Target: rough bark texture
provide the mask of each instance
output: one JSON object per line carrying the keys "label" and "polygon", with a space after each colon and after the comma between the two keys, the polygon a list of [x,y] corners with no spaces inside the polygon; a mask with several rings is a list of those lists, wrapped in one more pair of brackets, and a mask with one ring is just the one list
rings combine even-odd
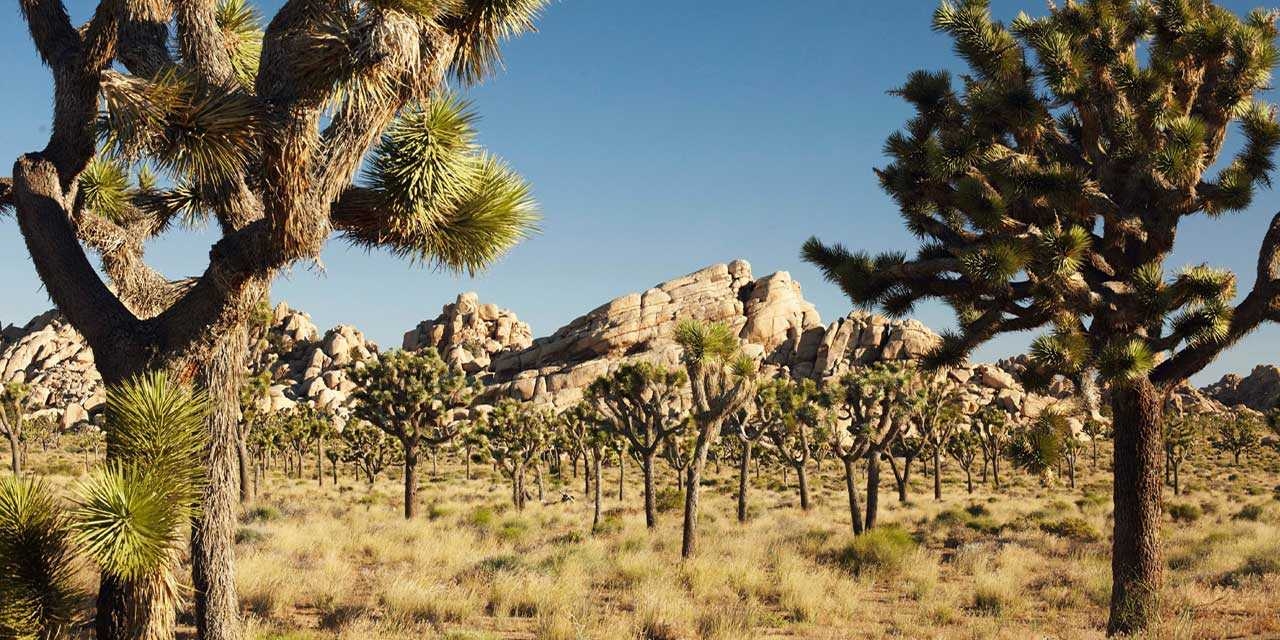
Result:
{"label": "rough bark texture", "polygon": [[233,640],[240,637],[240,632],[234,566],[234,539],[238,501],[237,480],[244,473],[239,461],[239,383],[246,353],[247,335],[242,324],[220,340],[203,373],[203,384],[209,397],[210,414],[206,421],[209,438],[207,461],[207,484],[202,502],[201,515],[194,528],[192,539],[192,574],[195,591],[197,633],[206,640]]}
{"label": "rough bark texture", "polygon": [[19,433],[15,428],[8,431],[8,436],[11,458],[11,468],[12,472],[15,477],[21,477],[21,454],[19,442]]}
{"label": "rough bark texture", "polygon": [[860,535],[864,530],[864,525],[857,492],[855,461],[851,456],[843,459],[846,487],[851,521],[852,531],[854,535]]}
{"label": "rough bark texture", "polygon": [[867,456],[867,473],[865,529],[869,530],[875,527],[877,518],[880,468],[880,455],[877,451]]}
{"label": "rough bark texture", "polygon": [[753,443],[749,440],[742,441],[743,449],[740,459],[737,498],[737,518],[740,523],[745,523],[747,519],[747,493],[749,486],[749,473],[753,447]]}
{"label": "rough bark texture", "polygon": [[942,487],[940,471],[941,461],[941,447],[935,446],[932,453],[933,463],[933,480],[934,498],[939,502],[942,498]]}
{"label": "rough bark texture", "polygon": [[1162,513],[1161,486],[1163,476],[1162,405],[1160,393],[1146,378],[1116,387],[1112,391],[1115,440],[1113,500],[1115,507],[1112,555],[1113,582],[1108,633],[1112,635],[1141,630],[1157,617],[1163,573],[1159,526]]}
{"label": "rough bark texture", "polygon": [[650,454],[643,459],[642,465],[644,488],[644,505],[646,522],[646,526],[650,529],[656,528],[656,512],[655,497],[654,474],[654,454]]}
{"label": "rough bark texture", "polygon": [[807,469],[804,464],[797,464],[796,469],[798,480],[798,487],[801,507],[803,511],[807,511],[811,508]]}
{"label": "rough bark texture", "polygon": [[417,449],[412,445],[405,442],[404,465],[404,518],[411,521],[416,515],[417,473]]}

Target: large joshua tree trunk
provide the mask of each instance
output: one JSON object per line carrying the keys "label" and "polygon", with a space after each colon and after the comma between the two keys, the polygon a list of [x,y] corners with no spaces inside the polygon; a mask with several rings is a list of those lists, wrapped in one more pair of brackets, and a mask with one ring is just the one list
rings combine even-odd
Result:
{"label": "large joshua tree trunk", "polygon": [[855,535],[860,535],[864,530],[864,525],[863,521],[857,493],[856,480],[855,459],[851,457],[844,457],[843,461],[847,494],[851,520],[852,530]]}
{"label": "large joshua tree trunk", "polygon": [[208,480],[201,506],[201,515],[194,528],[192,539],[192,575],[195,594],[196,622],[200,637],[206,640],[234,640],[240,638],[238,603],[235,586],[234,557],[235,512],[238,504],[237,476],[243,477],[243,468],[239,463],[239,382],[244,363],[247,335],[244,325],[233,328],[217,342],[203,372],[203,385],[209,397],[210,414],[206,422],[209,435],[207,476]]}
{"label": "large joshua tree trunk", "polygon": [[747,493],[749,486],[749,473],[753,447],[753,443],[749,440],[744,440],[742,453],[739,466],[738,490],[737,497],[737,518],[740,523],[745,523],[747,519]]}
{"label": "large joshua tree trunk", "polygon": [[1112,391],[1115,453],[1113,457],[1114,479],[1113,501],[1115,506],[1112,560],[1113,582],[1108,633],[1113,635],[1144,629],[1158,612],[1158,597],[1163,578],[1162,556],[1159,535],[1163,449],[1161,438],[1162,404],[1160,394],[1150,380],[1144,379],[1116,386]]}

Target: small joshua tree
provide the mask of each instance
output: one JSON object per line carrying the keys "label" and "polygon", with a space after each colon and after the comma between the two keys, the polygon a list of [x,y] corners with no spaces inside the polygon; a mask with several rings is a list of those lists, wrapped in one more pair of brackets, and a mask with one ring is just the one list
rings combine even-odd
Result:
{"label": "small joshua tree", "polygon": [[1082,432],[1089,438],[1091,454],[1091,464],[1096,471],[1098,467],[1098,459],[1099,443],[1103,440],[1111,436],[1111,428],[1110,423],[1098,416],[1085,415],[1082,430]]}
{"label": "small joshua tree", "polygon": [[[894,363],[880,363],[844,374],[833,393],[837,415],[837,425],[832,438],[832,450],[843,462],[853,531],[856,536],[875,526],[878,510],[880,457],[898,437],[906,423],[908,384],[911,375],[910,366]],[[859,507],[855,478],[855,463],[860,458],[866,458],[867,466],[865,519]]]}
{"label": "small joshua tree", "polygon": [[[255,424],[262,422],[270,411],[270,397],[271,375],[268,371],[246,377],[240,391],[240,419],[237,431],[237,454],[239,477],[240,500],[242,504],[247,504],[255,493],[251,470],[252,462],[249,455],[249,438]],[[261,326],[256,321],[253,326]]]}
{"label": "small joshua tree", "polygon": [[1190,453],[1203,436],[1205,415],[1186,413],[1180,408],[1172,413],[1164,426],[1164,444],[1169,476],[1168,480],[1172,487],[1174,495],[1181,495],[1180,470]]}
{"label": "small joshua tree", "polygon": [[710,447],[721,434],[725,420],[744,405],[750,399],[756,375],[755,361],[740,354],[738,338],[727,325],[686,320],[677,324],[674,338],[682,350],[682,357],[692,392],[692,423],[694,430],[693,455],[686,472],[683,532],[681,555],[685,558],[691,557],[696,547],[697,520],[701,479]]}
{"label": "small joshua tree", "polygon": [[528,493],[525,486],[526,475],[530,464],[534,464],[553,439],[556,429],[556,418],[550,409],[537,407],[506,398],[499,403],[481,424],[488,444],[490,457],[497,463],[512,482],[512,501],[517,510],[524,510]]}
{"label": "small joshua tree", "polygon": [[947,442],[947,452],[963,470],[965,474],[967,493],[972,494],[973,488],[972,467],[975,460],[982,450],[981,436],[971,427],[967,427],[956,431]]}
{"label": "small joshua tree", "polygon": [[[961,400],[959,390],[948,378],[945,373],[922,373],[913,397],[910,414],[914,434],[923,444],[925,452],[931,455],[934,499],[942,500],[941,469],[941,459],[960,419]],[[904,477],[910,465],[904,463]]]}
{"label": "small joshua tree", "polygon": [[826,422],[828,401],[816,383],[807,379],[798,381],[782,378],[762,384],[756,392],[757,414],[783,463],[796,471],[801,509],[807,511],[811,508],[808,480],[808,465],[814,454],[814,449],[829,437]]}
{"label": "small joshua tree", "polygon": [[[591,383],[586,392],[586,398],[598,411],[605,427],[621,441],[625,441],[631,455],[642,467],[644,490],[644,507],[647,527],[651,529],[656,526],[654,471],[656,456],[670,438],[689,427],[689,417],[683,397],[683,392],[688,379],[684,372],[642,362],[624,364],[612,373],[601,377]],[[619,488],[621,500],[621,482]]]}
{"label": "small joshua tree", "polygon": [[342,461],[355,467],[366,479],[369,485],[373,485],[377,477],[394,459],[395,442],[385,431],[363,420],[353,420],[348,422],[341,435],[342,446],[340,450]]}
{"label": "small joshua tree", "polygon": [[1257,447],[1261,443],[1262,419],[1247,411],[1235,411],[1233,415],[1222,417],[1218,419],[1212,439],[1212,444],[1215,449],[1232,455],[1234,465],[1239,467],[1241,456]]}
{"label": "small joshua tree", "polygon": [[469,407],[478,390],[477,384],[462,372],[450,368],[433,348],[414,353],[395,351],[384,354],[376,361],[362,363],[352,368],[350,377],[359,386],[353,395],[355,416],[376,426],[399,440],[403,448],[404,468],[404,517],[411,520],[416,514],[417,468],[421,445],[436,446],[452,440],[457,434],[462,423],[459,412]]}
{"label": "small joshua tree", "polygon": [[26,403],[29,390],[23,383],[9,383],[0,388],[0,431],[8,440],[11,457],[11,469],[14,476],[21,476],[23,431],[27,408]]}
{"label": "small joshua tree", "polygon": [[983,475],[990,470],[994,486],[998,492],[1001,488],[999,472],[1001,454],[1005,449],[1012,431],[1010,424],[1012,420],[1008,412],[995,404],[991,403],[983,407],[974,418],[972,424],[976,429],[980,439],[983,456]]}

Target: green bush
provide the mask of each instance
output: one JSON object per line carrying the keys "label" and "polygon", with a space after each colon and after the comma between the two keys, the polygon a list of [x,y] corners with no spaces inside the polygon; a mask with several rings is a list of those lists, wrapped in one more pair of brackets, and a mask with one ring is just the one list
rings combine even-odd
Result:
{"label": "green bush", "polygon": [[916,549],[917,543],[906,530],[896,526],[891,525],[876,528],[857,536],[838,551],[836,557],[837,562],[855,575],[860,575],[866,572],[895,573],[902,567],[906,560]]}
{"label": "green bush", "polygon": [[1193,522],[1199,519],[1202,515],[1202,511],[1200,506],[1189,503],[1180,503],[1178,504],[1172,504],[1167,507],[1168,513],[1175,522]]}
{"label": "green bush", "polygon": [[1080,542],[1095,542],[1101,539],[1101,535],[1088,521],[1078,517],[1066,517],[1059,520],[1040,523],[1040,529],[1045,532],[1060,537]]}
{"label": "green bush", "polygon": [[1219,583],[1224,586],[1237,587],[1253,579],[1275,574],[1280,574],[1280,557],[1269,553],[1256,553],[1247,557],[1242,565],[1238,568],[1225,574],[1219,579]]}
{"label": "green bush", "polygon": [[268,534],[259,530],[247,527],[242,527],[237,530],[234,540],[236,544],[257,544],[263,542],[269,538]]}
{"label": "green bush", "polygon": [[682,492],[677,489],[669,487],[665,487],[656,491],[655,496],[655,508],[658,512],[663,513],[673,511],[682,507]]}
{"label": "green bush", "polygon": [[1261,519],[1263,512],[1261,505],[1248,505],[1244,507],[1231,518],[1238,520],[1256,522]]}
{"label": "green bush", "polygon": [[279,509],[273,506],[267,505],[258,505],[248,509],[245,513],[242,519],[245,523],[266,522],[277,520],[281,517],[281,513]]}
{"label": "green bush", "polygon": [[493,525],[497,517],[495,510],[487,506],[478,506],[466,517],[465,522],[471,526],[480,529],[488,529]]}

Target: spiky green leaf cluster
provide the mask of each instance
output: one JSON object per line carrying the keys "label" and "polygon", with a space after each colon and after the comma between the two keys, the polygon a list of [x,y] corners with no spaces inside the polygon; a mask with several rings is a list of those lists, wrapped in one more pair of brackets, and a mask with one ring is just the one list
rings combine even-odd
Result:
{"label": "spiky green leaf cluster", "polygon": [[674,339],[682,349],[682,357],[685,361],[703,364],[725,363],[733,360],[738,353],[740,342],[738,336],[727,324],[715,322],[704,322],[688,319],[677,322],[674,332]]}
{"label": "spiky green leaf cluster", "polygon": [[455,77],[464,84],[478,83],[503,67],[500,46],[502,41],[533,30],[538,17],[548,4],[550,0],[459,0],[448,23],[460,38],[451,69]]}
{"label": "spiky green leaf cluster", "polygon": [[261,27],[261,14],[245,0],[222,0],[216,6],[215,19],[228,49],[234,76],[244,90],[249,91],[253,89],[258,73],[259,61],[261,57],[263,35]]}
{"label": "spiky green leaf cluster", "polygon": [[53,488],[41,481],[0,475],[0,637],[18,640],[43,640],[60,637],[80,621],[83,614],[79,605],[84,595],[76,577],[77,568],[71,530],[64,508],[54,494]]}
{"label": "spiky green leaf cluster", "polygon": [[473,273],[484,268],[537,229],[538,209],[527,182],[499,159],[480,150],[474,141],[476,116],[468,102],[447,94],[402,114],[388,129],[375,151],[364,176],[377,197],[366,205],[369,211],[361,222],[359,233],[348,233],[349,239],[366,246],[380,246],[442,268]]}

